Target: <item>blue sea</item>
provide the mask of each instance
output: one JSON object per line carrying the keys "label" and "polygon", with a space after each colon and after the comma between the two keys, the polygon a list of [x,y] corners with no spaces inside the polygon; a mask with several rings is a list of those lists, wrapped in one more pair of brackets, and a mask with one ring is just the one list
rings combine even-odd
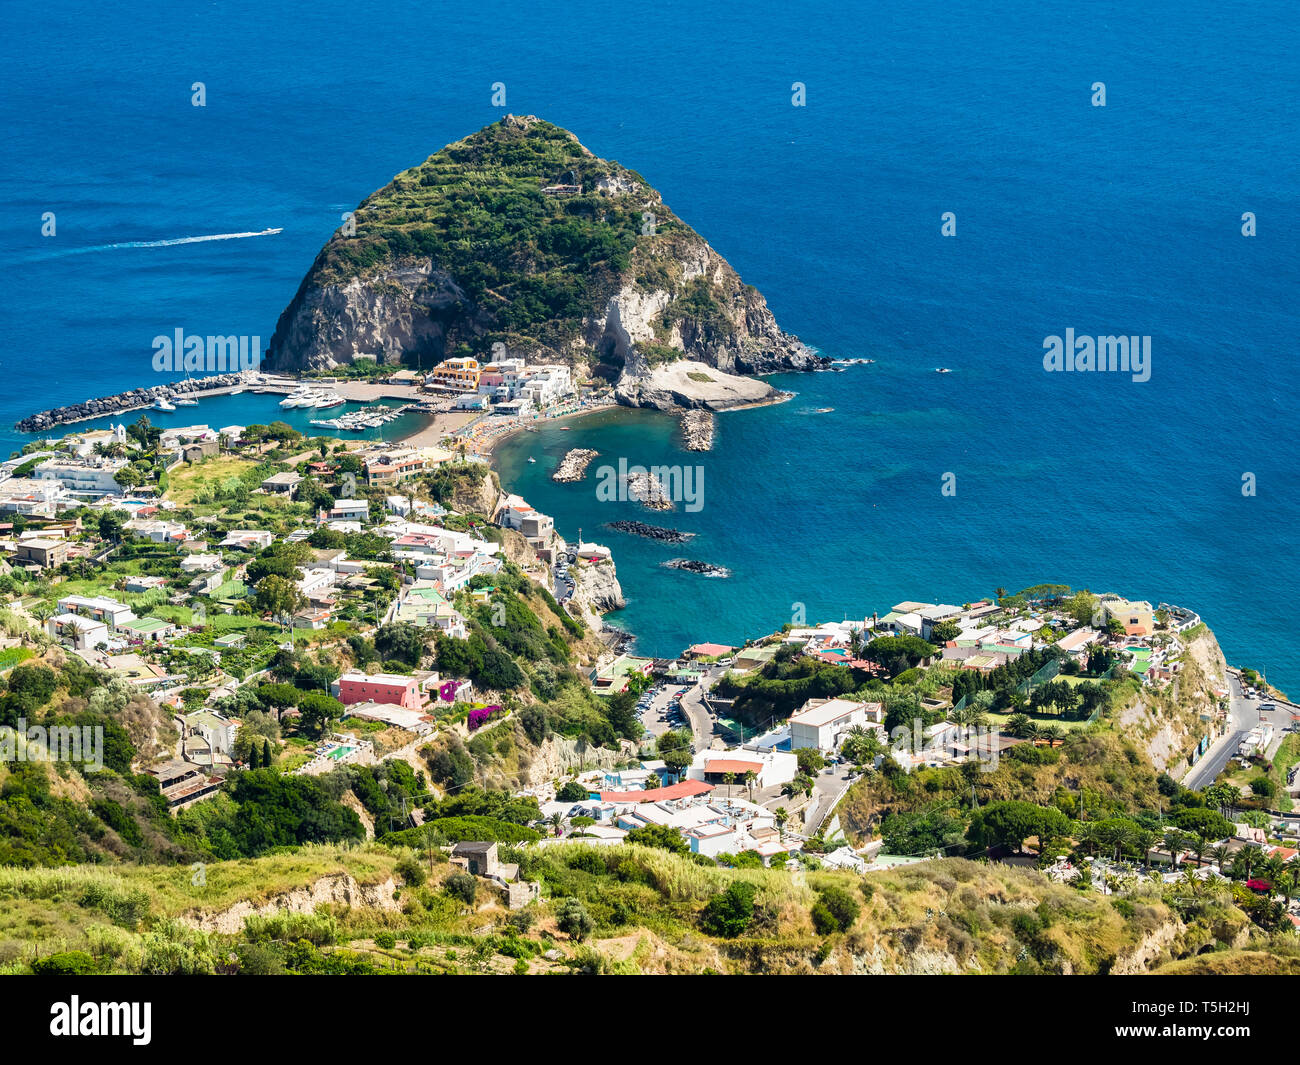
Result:
{"label": "blue sea", "polygon": [[[509,112],[536,114],[574,131],[591,150],[640,171],[767,299],[782,326],[833,358],[871,357],[875,364],[774,381],[799,394],[788,404],[720,416],[716,448],[703,458],[678,451],[673,418],[627,411],[519,437],[501,450],[506,479],[562,528],[613,545],[629,605],[619,618],[649,653],[670,653],[699,638],[733,642],[774,629],[801,611],[810,620],[882,611],[901,598],[958,602],[1047,580],[1191,606],[1214,627],[1230,658],[1300,688],[1300,658],[1291,622],[1300,590],[1296,556],[1300,495],[1295,453],[1300,208],[1298,28],[1292,4],[996,2],[965,7],[929,0],[870,3],[500,3],[491,5],[208,3],[86,5],[55,2],[11,10],[0,46],[0,100],[7,140],[0,162],[0,259],[7,287],[0,309],[0,426],[35,410],[154,382],[151,338],[175,330],[270,337],[277,317],[342,214],[398,171],[502,115],[491,94],[503,82]],[[585,444],[609,461],[701,463],[705,506],[660,521],[699,533],[687,548],[666,548],[602,529],[614,517],[657,517],[594,499],[593,483],[557,487],[545,476],[560,452]],[[1152,376],[1045,372],[1043,339],[1066,332],[1151,336]],[[177,414],[221,423],[271,420],[273,402],[249,394]],[[731,567],[730,579],[706,579],[660,566],[680,554]],[[155,242],[277,228],[274,235],[177,244]],[[943,213],[955,215],[956,236],[941,236]],[[44,213],[54,212],[56,236],[41,236]],[[1106,106],[1092,106],[1095,82],[1105,83]],[[1257,235],[1242,236],[1244,213],[1255,215]],[[6,451],[23,440],[5,428]]]}

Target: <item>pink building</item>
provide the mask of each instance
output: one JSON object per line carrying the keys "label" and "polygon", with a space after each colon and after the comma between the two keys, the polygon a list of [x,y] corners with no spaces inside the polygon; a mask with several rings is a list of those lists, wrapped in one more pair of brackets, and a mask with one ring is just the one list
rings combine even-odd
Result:
{"label": "pink building", "polygon": [[422,710],[427,702],[427,694],[422,691],[418,679],[404,675],[382,674],[368,675],[352,670],[339,679],[339,699],[346,706],[369,701],[398,705],[411,710]]}

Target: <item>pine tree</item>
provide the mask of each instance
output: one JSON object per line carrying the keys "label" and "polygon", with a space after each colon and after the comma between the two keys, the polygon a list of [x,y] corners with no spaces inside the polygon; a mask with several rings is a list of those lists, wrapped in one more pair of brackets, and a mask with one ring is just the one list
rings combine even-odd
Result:
{"label": "pine tree", "polygon": [[272,760],[272,754],[269,739],[265,739],[262,755],[261,764],[264,767],[270,767]]}

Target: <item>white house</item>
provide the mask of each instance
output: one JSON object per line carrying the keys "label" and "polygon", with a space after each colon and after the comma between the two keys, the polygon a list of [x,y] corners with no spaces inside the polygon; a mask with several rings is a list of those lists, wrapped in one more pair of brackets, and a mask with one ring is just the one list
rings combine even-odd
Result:
{"label": "white house", "polygon": [[883,711],[881,704],[838,699],[809,699],[789,721],[792,749],[813,748],[826,752],[834,752],[850,728],[879,722]]}
{"label": "white house", "polygon": [[686,772],[686,779],[697,780],[725,788],[728,775],[732,777],[736,786],[743,786],[746,773],[753,772],[756,777],[755,787],[760,789],[778,786],[792,781],[798,772],[797,756],[789,751],[779,751],[773,748],[761,749],[743,747],[730,750],[704,750],[697,753],[693,762]]}
{"label": "white house", "polygon": [[64,614],[71,614],[103,622],[111,631],[136,617],[130,606],[107,597],[88,597],[73,595],[58,600],[58,609]]}
{"label": "white house", "polygon": [[366,522],[369,517],[369,504],[367,500],[349,499],[338,499],[331,508],[319,510],[318,522],[323,523],[333,521],[351,521]]}
{"label": "white house", "polygon": [[132,518],[123,524],[123,529],[129,531],[135,538],[146,539],[156,543],[174,543],[186,540],[190,536],[184,524],[157,519]]}
{"label": "white house", "polygon": [[52,458],[38,465],[33,472],[33,477],[38,480],[50,480],[57,481],[70,491],[82,493],[105,494],[120,494],[124,491],[114,478],[128,463],[126,459],[94,458]]}
{"label": "white house", "polygon": [[232,530],[218,546],[229,547],[251,551],[265,548],[270,546],[274,540],[274,534],[265,530]]}
{"label": "white house", "polygon": [[49,635],[79,651],[92,650],[102,643],[107,644],[110,639],[108,627],[102,622],[73,613],[64,613],[50,617],[46,623],[46,630]]}

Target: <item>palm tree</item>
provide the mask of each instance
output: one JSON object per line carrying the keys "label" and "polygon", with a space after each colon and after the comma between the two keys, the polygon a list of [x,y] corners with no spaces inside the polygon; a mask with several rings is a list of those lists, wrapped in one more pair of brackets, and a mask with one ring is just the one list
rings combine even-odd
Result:
{"label": "palm tree", "polygon": [[1178,854],[1186,847],[1188,837],[1183,831],[1175,828],[1169,828],[1163,834],[1164,842],[1171,855],[1171,866],[1176,866]]}
{"label": "palm tree", "polygon": [[1272,885],[1277,885],[1282,878],[1287,865],[1279,855],[1270,855],[1260,864],[1260,873]]}
{"label": "palm tree", "polygon": [[728,788],[728,796],[730,797],[736,778],[736,774],[733,772],[728,772],[724,774],[724,781]]}
{"label": "palm tree", "polygon": [[1225,797],[1227,801],[1227,806],[1229,818],[1234,814],[1236,806],[1241,798],[1241,788],[1227,784],[1225,791]]}
{"label": "palm tree", "polygon": [[1230,852],[1226,845],[1219,845],[1212,849],[1210,853],[1215,862],[1217,868],[1223,873],[1225,864],[1229,858]]}
{"label": "palm tree", "polygon": [[747,787],[750,801],[753,802],[754,794],[754,790],[757,780],[757,774],[752,770],[748,770],[744,775],[744,782]]}
{"label": "palm tree", "polygon": [[554,830],[557,837],[563,834],[564,817],[562,813],[557,810],[548,820]]}
{"label": "palm tree", "polygon": [[1159,834],[1153,830],[1147,829],[1139,829],[1135,835],[1134,844],[1141,849],[1143,865],[1149,868],[1151,864],[1150,853],[1160,839]]}
{"label": "palm tree", "polygon": [[995,589],[995,596],[998,601],[1006,597],[1008,591],[1003,587],[1000,586]]}
{"label": "palm tree", "polygon": [[853,658],[861,658],[864,645],[863,633],[860,627],[854,626],[850,628],[849,637],[849,648]]}
{"label": "palm tree", "polygon": [[1274,886],[1283,892],[1286,907],[1288,907],[1292,898],[1300,888],[1300,868],[1294,863],[1287,863],[1286,870]]}

